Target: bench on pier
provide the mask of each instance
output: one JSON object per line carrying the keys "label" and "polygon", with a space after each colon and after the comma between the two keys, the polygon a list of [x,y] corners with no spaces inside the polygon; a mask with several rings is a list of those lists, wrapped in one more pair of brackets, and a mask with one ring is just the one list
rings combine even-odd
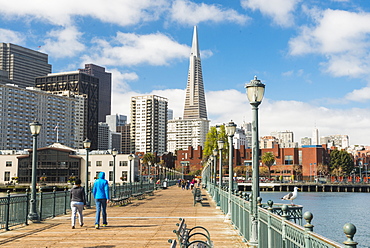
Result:
{"label": "bench on pier", "polygon": [[154,191],[152,190],[148,190],[143,193],[150,196],[152,196],[154,195]]}
{"label": "bench on pier", "polygon": [[202,196],[200,188],[194,188],[192,192],[193,194],[194,202],[194,206],[195,206],[197,202],[201,203],[203,199]]}
{"label": "bench on pier", "polygon": [[[197,226],[190,228],[188,228],[186,222],[185,224],[185,219],[179,218],[181,222],[176,224],[178,227],[178,229],[173,231],[176,234],[179,245],[182,248],[188,248],[192,247],[203,248],[212,248],[213,244],[210,238],[210,235],[207,229],[201,226]],[[171,240],[171,239],[167,241],[171,244],[171,248],[175,248],[177,244],[176,240]]]}
{"label": "bench on pier", "polygon": [[118,197],[114,197],[110,199],[110,206],[119,205],[125,205],[131,202],[131,195],[130,191],[123,191],[119,193]]}
{"label": "bench on pier", "polygon": [[141,192],[135,192],[137,193],[133,193],[130,195],[134,198],[141,200],[145,198],[145,195]]}

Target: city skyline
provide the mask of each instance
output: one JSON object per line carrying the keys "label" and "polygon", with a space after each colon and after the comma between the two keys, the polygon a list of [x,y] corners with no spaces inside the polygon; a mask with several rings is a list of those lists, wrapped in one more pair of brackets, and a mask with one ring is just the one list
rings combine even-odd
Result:
{"label": "city skyline", "polygon": [[202,67],[207,106],[208,118],[212,125],[234,121],[241,127],[242,121],[251,122],[251,110],[245,93],[244,84],[249,82],[255,75],[266,84],[266,94],[260,106],[260,136],[265,136],[274,131],[291,130],[295,135],[295,141],[300,142],[301,137],[311,137],[313,128],[318,128],[320,137],[338,134],[349,135],[350,144],[369,145],[370,129],[370,78],[369,61],[370,3],[362,1],[336,0],[320,2],[315,1],[249,0],[227,2],[221,1],[189,1],[183,0],[151,2],[146,1],[131,5],[131,1],[117,2],[96,1],[87,5],[82,1],[35,5],[28,1],[0,1],[3,7],[0,11],[0,42],[9,42],[46,53],[54,72],[72,71],[91,63],[104,67],[112,74],[112,112],[130,116],[130,97],[137,95],[157,95],[168,98],[168,108],[174,110],[174,118],[182,116],[188,68],[188,60],[191,49],[193,26],[198,26],[198,37],[201,48]]}

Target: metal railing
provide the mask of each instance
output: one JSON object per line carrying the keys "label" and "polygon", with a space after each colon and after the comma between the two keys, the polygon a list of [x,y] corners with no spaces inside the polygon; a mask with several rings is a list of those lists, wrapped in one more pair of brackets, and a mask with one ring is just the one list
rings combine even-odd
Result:
{"label": "metal railing", "polygon": [[[265,248],[336,248],[343,247],[343,245],[322,236],[313,232],[313,226],[311,222],[313,215],[309,212],[302,214],[303,206],[274,205],[272,201],[269,201],[268,204],[262,204],[262,199],[258,198],[258,247]],[[251,237],[252,222],[251,203],[249,200],[249,196],[246,192],[234,191],[231,197],[231,223],[247,243]],[[203,177],[208,179],[203,181],[204,185],[214,201],[224,214],[228,213],[228,187],[221,187],[210,182],[213,180],[207,180],[212,178],[206,167],[203,171]],[[344,247],[350,247],[355,248],[358,243],[352,240],[357,228],[353,225],[349,223],[343,227],[344,232],[348,239],[343,242]],[[302,227],[302,216],[307,223]]]}
{"label": "metal railing", "polygon": [[[28,216],[30,208],[30,194],[27,189],[24,194],[11,194],[9,189],[6,197],[0,197],[0,230],[4,230],[8,231],[10,227],[20,225],[28,225],[29,223]],[[55,186],[52,192],[43,192],[42,187],[38,190],[37,197],[36,196],[38,214],[40,221],[60,215],[65,215],[70,209],[70,192],[65,187],[64,191],[56,191]],[[153,191],[157,189],[161,186],[154,183],[142,182],[144,183],[137,182],[133,183],[126,183],[116,186],[116,195],[124,191],[128,191],[132,194],[140,193],[144,193],[147,191]],[[89,192],[90,206],[94,206],[95,202],[91,190]],[[167,187],[172,186],[176,184],[176,180],[167,181]],[[113,187],[110,187],[110,193],[112,197]]]}

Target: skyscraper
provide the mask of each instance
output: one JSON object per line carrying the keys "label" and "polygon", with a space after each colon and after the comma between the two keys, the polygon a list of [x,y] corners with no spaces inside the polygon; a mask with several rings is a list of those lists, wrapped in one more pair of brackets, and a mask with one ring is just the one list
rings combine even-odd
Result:
{"label": "skyscraper", "polygon": [[190,146],[195,147],[202,146],[203,148],[206,139],[206,135],[209,129],[209,125],[210,121],[207,119],[207,115],[205,98],[201,64],[198,41],[197,27],[195,25],[194,30],[190,58],[188,76],[186,92],[183,118],[179,118],[168,121],[168,125],[167,129],[168,133],[167,140],[167,147],[169,152],[174,152],[181,149],[186,149]]}
{"label": "skyscraper", "polygon": [[185,100],[184,112],[183,119],[207,119],[207,114],[205,98],[203,80],[202,72],[200,55],[198,41],[197,27],[194,25],[194,30],[191,50],[189,67],[187,84]]}
{"label": "skyscraper", "polygon": [[99,79],[99,100],[98,109],[99,107],[98,114],[98,121],[101,122],[105,122],[106,118],[106,115],[110,115],[111,113],[111,93],[112,89],[111,84],[112,86],[111,79],[112,75],[108,72],[106,72],[104,67],[99,66],[92,64],[85,64],[85,68],[83,69],[79,69],[79,72],[80,71],[93,76]]}
{"label": "skyscraper", "polygon": [[14,44],[8,43],[0,43],[0,69],[8,72],[9,79],[13,81],[13,83],[23,88],[28,87],[33,87],[35,84],[35,78],[39,76],[44,76],[51,72],[52,67],[48,62],[48,54],[43,53],[19,46]]}
{"label": "skyscraper", "polygon": [[145,95],[141,96],[131,97],[131,152],[139,152],[152,153],[157,152],[158,154],[162,154],[168,150],[166,150],[167,134],[167,121],[168,99],[154,95]]}

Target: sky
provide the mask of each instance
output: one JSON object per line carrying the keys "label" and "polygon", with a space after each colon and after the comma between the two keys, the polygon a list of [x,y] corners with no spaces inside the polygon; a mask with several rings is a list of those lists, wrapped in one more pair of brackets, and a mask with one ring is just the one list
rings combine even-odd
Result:
{"label": "sky", "polygon": [[352,0],[212,0],[202,1],[192,0],[127,0],[123,1],[109,0],[31,0],[0,0],[0,42],[11,43],[47,53],[53,72],[75,71],[90,62],[104,67],[113,75],[112,114],[116,113],[130,116],[130,97],[139,95],[154,94],[168,99],[168,107],[173,110],[175,118],[182,117],[184,104],[193,28],[197,26],[208,115],[212,125],[227,123],[232,120],[239,126],[244,122],[250,122],[252,117],[251,107],[247,99],[244,86],[256,76],[266,85],[264,98],[259,108],[259,136],[266,136],[275,131],[294,131],[294,141],[300,142],[302,137],[312,137],[313,129],[318,128],[320,137],[338,134],[349,135],[350,145],[370,145],[370,1]]}

